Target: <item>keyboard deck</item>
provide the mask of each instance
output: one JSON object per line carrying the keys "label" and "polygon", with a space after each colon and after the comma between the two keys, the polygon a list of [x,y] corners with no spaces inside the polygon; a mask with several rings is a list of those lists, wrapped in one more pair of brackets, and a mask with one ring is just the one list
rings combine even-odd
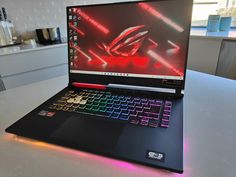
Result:
{"label": "keyboard deck", "polygon": [[69,91],[61,97],[55,102],[49,106],[49,109],[61,111],[75,112],[85,114],[89,114],[99,116],[106,118],[115,120],[126,121],[134,125],[138,125],[150,127],[154,128],[159,126],[165,128],[169,127],[169,124],[171,112],[172,102],[168,100],[153,99],[147,98],[126,96],[122,95],[114,94],[112,92],[106,91],[92,90],[84,89],[79,92],[73,91]]}

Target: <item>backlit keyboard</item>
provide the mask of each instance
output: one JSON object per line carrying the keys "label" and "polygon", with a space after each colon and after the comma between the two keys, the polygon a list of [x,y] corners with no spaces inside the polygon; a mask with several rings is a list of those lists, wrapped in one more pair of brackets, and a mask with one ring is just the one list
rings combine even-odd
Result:
{"label": "backlit keyboard", "polygon": [[89,114],[99,116],[110,119],[117,120],[126,121],[132,124],[137,125],[152,127],[169,127],[169,123],[171,112],[172,102],[164,100],[138,97],[134,97],[121,95],[106,91],[90,90],[85,89],[79,92],[70,91],[61,97],[54,103],[49,106],[49,109],[61,111],[75,112],[85,114]]}

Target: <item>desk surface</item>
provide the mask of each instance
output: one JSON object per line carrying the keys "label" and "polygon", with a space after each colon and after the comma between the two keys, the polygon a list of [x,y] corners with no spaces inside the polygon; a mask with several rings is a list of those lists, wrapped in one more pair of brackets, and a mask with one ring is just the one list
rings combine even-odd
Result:
{"label": "desk surface", "polygon": [[187,76],[184,101],[184,174],[177,174],[162,170],[99,156],[92,154],[69,149],[40,142],[14,137],[3,132],[5,128],[45,101],[66,86],[67,81],[67,77],[61,77],[24,86],[0,92],[0,177],[70,177],[75,176],[88,177],[114,177],[118,176],[123,177],[128,176],[147,177],[175,177],[179,176],[188,177],[235,177],[236,145],[235,137],[236,133],[236,81],[230,80],[192,71],[188,71]]}

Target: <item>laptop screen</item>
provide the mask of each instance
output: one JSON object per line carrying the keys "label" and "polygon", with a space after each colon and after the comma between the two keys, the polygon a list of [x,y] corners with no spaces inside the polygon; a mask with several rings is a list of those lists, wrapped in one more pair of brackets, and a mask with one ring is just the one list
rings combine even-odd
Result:
{"label": "laptop screen", "polygon": [[72,7],[68,8],[68,22],[70,73],[77,73],[99,75],[148,78],[169,79],[180,80],[184,80],[185,67],[187,55],[189,32],[189,24],[190,14],[188,8],[181,8],[189,1],[183,0],[165,0],[161,1],[141,2],[136,2],[116,4],[96,5]]}

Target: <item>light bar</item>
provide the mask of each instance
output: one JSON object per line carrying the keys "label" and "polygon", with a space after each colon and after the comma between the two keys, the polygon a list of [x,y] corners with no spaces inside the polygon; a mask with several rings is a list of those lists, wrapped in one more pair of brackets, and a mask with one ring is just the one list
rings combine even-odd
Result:
{"label": "light bar", "polygon": [[179,50],[180,48],[178,45],[173,42],[169,40],[166,41],[176,49]]}
{"label": "light bar", "polygon": [[73,45],[70,46],[72,47],[81,54],[85,57],[90,61],[93,59],[83,51],[77,46]]}
{"label": "light bar", "polygon": [[153,40],[154,39],[149,38],[148,39],[153,45],[150,47],[154,48],[158,46],[158,43]]}
{"label": "light bar", "polygon": [[105,64],[102,65],[105,66],[107,65],[107,62],[104,60],[97,54],[92,50],[90,48],[89,53],[90,53]]}
{"label": "light bar", "polygon": [[98,29],[102,32],[106,34],[108,34],[110,32],[109,29],[108,29],[104,26],[98,22],[93,18],[88,15],[80,9],[78,9],[75,11],[88,22]]}
{"label": "light bar", "polygon": [[85,36],[85,33],[70,23],[69,25],[70,27],[71,28],[77,32],[79,34],[83,36]]}
{"label": "light bar", "polygon": [[147,53],[147,54],[164,65],[169,68],[176,73],[181,76],[183,76],[183,73],[181,72],[173,66],[166,61],[166,59],[165,59],[157,53],[152,50],[148,50]]}
{"label": "light bar", "polygon": [[184,30],[183,28],[174,22],[170,19],[165,16],[152,7],[146,3],[138,3],[139,6],[148,12],[164,22],[165,23],[170,26],[174,29],[178,31],[179,32],[183,32]]}

